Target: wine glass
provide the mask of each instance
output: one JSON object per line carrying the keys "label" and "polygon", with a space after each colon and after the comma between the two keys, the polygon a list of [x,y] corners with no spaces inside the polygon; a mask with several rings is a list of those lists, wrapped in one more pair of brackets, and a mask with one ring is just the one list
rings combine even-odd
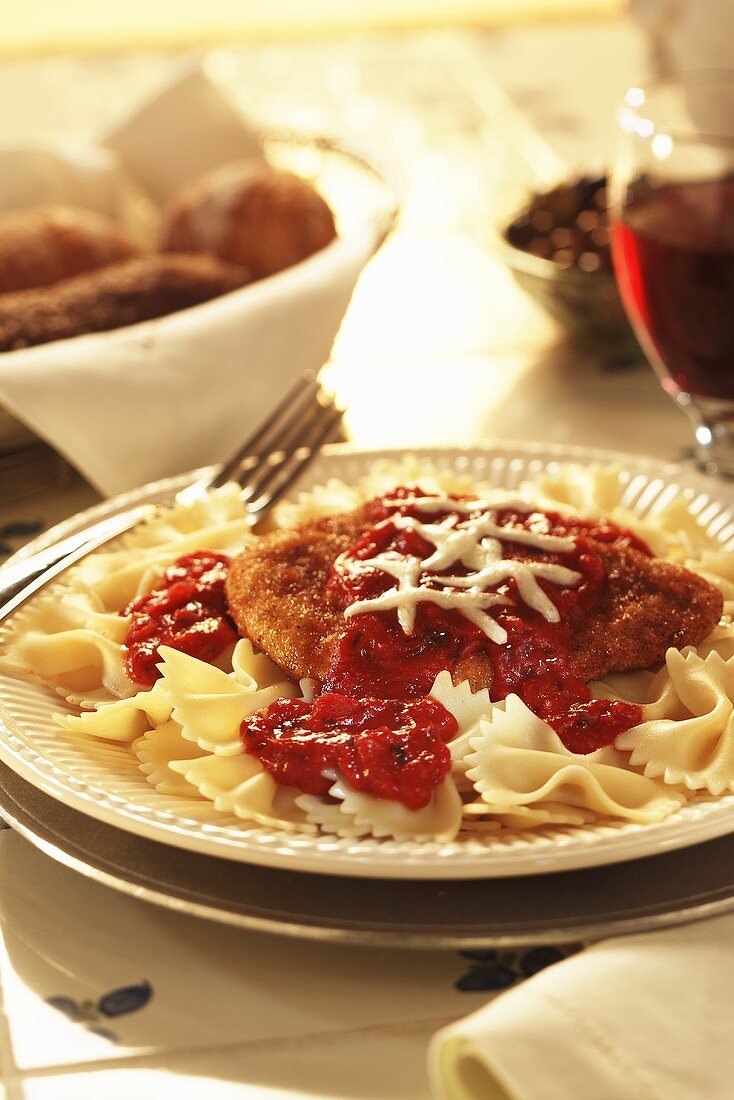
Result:
{"label": "wine glass", "polygon": [[612,252],[623,302],[642,346],[663,387],[689,416],[694,432],[697,461],[709,472],[734,476],[734,72],[682,73],[658,82],[628,89],[619,116],[622,138],[611,186]]}

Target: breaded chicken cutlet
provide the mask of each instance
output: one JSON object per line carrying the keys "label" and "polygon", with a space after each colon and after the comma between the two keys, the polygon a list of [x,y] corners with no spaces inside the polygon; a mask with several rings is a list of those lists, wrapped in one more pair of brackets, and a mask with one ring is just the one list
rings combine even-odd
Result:
{"label": "breaded chicken cutlet", "polygon": [[[272,532],[241,553],[231,564],[227,582],[228,608],[240,631],[293,678],[325,679],[344,620],[343,612],[329,603],[326,590],[331,568],[337,557],[349,549],[374,524],[366,507],[353,512],[321,518],[288,530]],[[573,625],[570,653],[574,672],[587,683],[611,672],[645,668],[662,661],[668,648],[699,644],[716,626],[723,610],[720,590],[700,577],[672,563],[653,558],[623,543],[607,543],[588,539],[603,561],[608,579],[600,599],[585,619]],[[455,680],[467,679],[473,691],[492,686],[492,666],[486,652],[461,659],[453,671]]]}

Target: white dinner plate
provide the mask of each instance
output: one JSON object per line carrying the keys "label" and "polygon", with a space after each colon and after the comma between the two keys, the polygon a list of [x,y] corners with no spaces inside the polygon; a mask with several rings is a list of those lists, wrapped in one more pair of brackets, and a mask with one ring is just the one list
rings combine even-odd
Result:
{"label": "white dinner plate", "polygon": [[[46,794],[93,818],[146,838],[197,852],[243,862],[327,874],[382,878],[449,879],[529,875],[610,864],[696,844],[734,831],[734,796],[697,798],[663,821],[650,826],[606,821],[597,825],[553,827],[535,831],[503,829],[500,834],[464,835],[447,844],[303,835],[244,825],[229,817],[204,823],[179,815],[176,798],[158,793],[147,783],[133,754],[98,742],[93,747],[63,732],[51,717],[66,706],[51,690],[0,671],[0,760]],[[424,449],[415,453],[437,464],[510,489],[560,461],[612,463],[621,468],[626,484],[623,503],[642,518],[656,502],[684,493],[692,509],[727,549],[734,548],[734,489],[727,484],[678,466],[612,452],[569,447],[513,443],[466,449]],[[72,532],[92,520],[114,514],[139,502],[164,500],[190,480],[190,475],[159,482],[120,496],[62,523],[26,548],[27,553]],[[332,446],[316,460],[298,486],[303,490],[336,476],[350,483],[366,473],[376,458],[401,458],[399,451],[358,451]]]}

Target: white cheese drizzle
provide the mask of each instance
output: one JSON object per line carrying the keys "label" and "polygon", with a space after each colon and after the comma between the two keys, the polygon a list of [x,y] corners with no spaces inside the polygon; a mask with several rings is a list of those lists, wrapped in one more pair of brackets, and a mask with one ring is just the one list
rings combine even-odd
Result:
{"label": "white cheese drizzle", "polygon": [[[373,571],[385,572],[397,582],[394,586],[377,597],[353,602],[344,612],[346,618],[370,611],[397,610],[398,621],[406,635],[413,632],[417,607],[420,602],[430,601],[443,608],[456,610],[480,628],[491,641],[504,645],[508,634],[487,611],[490,607],[510,605],[508,598],[486,590],[511,578],[515,581],[520,598],[549,622],[558,622],[560,617],[556,607],[537,582],[542,579],[563,587],[573,587],[581,578],[581,574],[558,564],[531,561],[525,562],[503,558],[501,540],[508,540],[549,552],[566,553],[574,549],[575,539],[496,523],[498,510],[510,508],[527,515],[535,508],[518,498],[499,493],[492,493],[480,499],[454,500],[448,496],[434,497],[411,496],[394,501],[429,514],[453,512],[437,522],[424,522],[417,518],[396,514],[377,525],[378,529],[390,524],[401,530],[410,530],[434,546],[433,552],[426,559],[389,550],[367,559],[354,559],[342,554],[335,564],[338,571],[354,577]],[[465,566],[467,574],[456,575],[446,571],[458,565]]]}

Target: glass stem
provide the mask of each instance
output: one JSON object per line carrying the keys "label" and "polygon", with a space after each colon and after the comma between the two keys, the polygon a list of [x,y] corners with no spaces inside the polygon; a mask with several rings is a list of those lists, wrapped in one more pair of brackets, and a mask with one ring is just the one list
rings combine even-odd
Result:
{"label": "glass stem", "polygon": [[723,406],[718,402],[695,399],[683,407],[692,422],[696,441],[695,450],[697,462],[707,473],[734,477],[734,412],[730,406]]}

